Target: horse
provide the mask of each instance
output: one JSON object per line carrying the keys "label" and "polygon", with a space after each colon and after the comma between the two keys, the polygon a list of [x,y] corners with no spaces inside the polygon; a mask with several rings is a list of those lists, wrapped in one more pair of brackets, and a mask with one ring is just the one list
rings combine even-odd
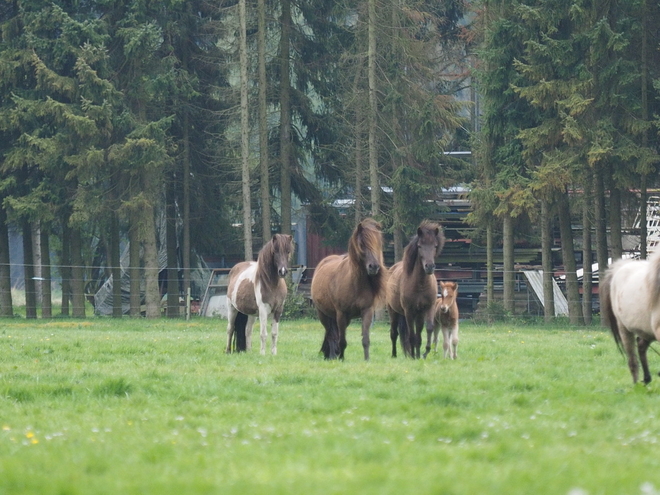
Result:
{"label": "horse", "polygon": [[459,312],[457,304],[458,286],[457,282],[446,282],[440,281],[440,295],[436,301],[434,310],[433,339],[433,351],[437,352],[438,335],[441,329],[443,336],[443,342],[444,358],[457,359],[458,334]]}
{"label": "horse", "polygon": [[227,353],[231,352],[231,345],[234,332],[245,328],[245,349],[238,345],[238,350],[251,350],[251,333],[256,316],[259,316],[260,324],[261,348],[260,352],[263,356],[266,350],[267,324],[268,317],[272,315],[271,338],[271,353],[276,356],[279,323],[287,293],[287,286],[284,279],[289,271],[289,263],[293,249],[293,239],[291,235],[275,234],[260,250],[257,261],[244,261],[237,264],[230,270],[227,297],[228,302]]}
{"label": "horse", "polygon": [[362,317],[362,342],[365,360],[369,360],[370,337],[369,332],[377,305],[383,300],[386,289],[386,270],[384,266],[382,247],[382,236],[380,224],[371,218],[366,218],[357,225],[348,242],[348,253],[341,255],[331,255],[321,260],[314,271],[311,287],[311,297],[319,318],[325,329],[325,334],[321,351],[326,359],[344,359],[344,352],[347,345],[346,336],[346,329],[353,318]]}
{"label": "horse", "polygon": [[397,338],[401,333],[401,343],[405,356],[420,358],[421,334],[424,324],[427,328],[427,343],[424,359],[430,351],[431,336],[433,331],[434,305],[437,298],[437,282],[434,274],[435,268],[435,259],[440,253],[444,245],[444,236],[438,223],[425,221],[418,228],[416,233],[404,250],[403,259],[391,266],[386,300],[390,321],[390,335],[392,343],[392,358],[397,356],[396,346]]}
{"label": "horse", "polygon": [[646,260],[634,260],[628,259],[618,260],[610,266],[600,284],[599,289],[602,323],[610,328],[617,346],[621,352],[625,352],[633,383],[637,383],[639,366],[635,350],[635,344],[642,365],[644,385],[651,382],[651,375],[648,368],[647,351],[652,342],[660,339],[660,250]]}

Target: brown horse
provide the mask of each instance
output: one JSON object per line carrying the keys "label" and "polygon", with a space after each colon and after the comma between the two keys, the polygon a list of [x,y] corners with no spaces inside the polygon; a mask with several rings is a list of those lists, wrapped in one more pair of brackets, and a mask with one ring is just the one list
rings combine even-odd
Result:
{"label": "brown horse", "polygon": [[254,322],[257,315],[260,321],[261,355],[265,354],[267,331],[267,317],[272,314],[271,343],[271,353],[276,356],[279,322],[287,292],[287,287],[284,278],[289,272],[289,262],[293,249],[293,241],[290,235],[275,234],[269,242],[265,244],[259,253],[257,261],[245,261],[237,264],[229,271],[229,281],[227,293],[228,304],[227,353],[231,353],[231,344],[234,331],[238,330],[238,325],[245,325],[246,349],[251,349],[251,335]]}
{"label": "brown horse", "polygon": [[346,328],[353,318],[362,317],[362,342],[365,360],[369,360],[370,330],[376,305],[383,299],[386,288],[386,271],[383,265],[382,238],[380,226],[375,220],[368,218],[357,225],[349,241],[348,253],[343,255],[332,255],[325,258],[318,264],[314,272],[311,287],[311,296],[319,318],[325,329],[325,334],[322,350],[326,359],[344,359],[344,351],[347,345],[346,338]]}
{"label": "brown horse", "polygon": [[390,317],[390,334],[392,342],[392,356],[396,357],[396,341],[401,332],[401,343],[405,356],[420,358],[421,338],[422,329],[425,323],[427,328],[427,344],[424,359],[428,354],[433,330],[434,306],[437,296],[437,282],[434,274],[435,268],[435,259],[440,253],[444,245],[444,236],[439,224],[425,220],[418,228],[416,234],[404,250],[403,259],[391,267],[387,295],[387,306]]}
{"label": "brown horse", "polygon": [[443,336],[443,342],[444,358],[457,359],[457,348],[459,340],[458,336],[459,312],[457,304],[458,286],[457,282],[443,282],[439,282],[440,294],[435,304],[434,317],[433,346],[434,352],[437,352],[438,335],[441,329]]}
{"label": "brown horse", "polygon": [[647,351],[651,343],[660,339],[660,251],[656,251],[648,260],[618,260],[610,266],[600,284],[599,289],[602,322],[604,326],[609,326],[619,349],[624,351],[628,361],[628,366],[634,383],[638,381],[639,365],[635,350],[639,355],[643,371],[643,380],[646,385],[652,381],[647,359]]}

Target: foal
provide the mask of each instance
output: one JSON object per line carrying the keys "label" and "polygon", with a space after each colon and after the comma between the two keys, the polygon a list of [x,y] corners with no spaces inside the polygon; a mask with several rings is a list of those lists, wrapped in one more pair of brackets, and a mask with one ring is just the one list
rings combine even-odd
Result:
{"label": "foal", "polygon": [[442,328],[443,340],[444,358],[457,359],[458,334],[459,312],[456,300],[458,295],[458,284],[455,282],[444,282],[440,281],[440,295],[435,304],[435,311],[433,331],[433,351],[437,352],[438,333]]}

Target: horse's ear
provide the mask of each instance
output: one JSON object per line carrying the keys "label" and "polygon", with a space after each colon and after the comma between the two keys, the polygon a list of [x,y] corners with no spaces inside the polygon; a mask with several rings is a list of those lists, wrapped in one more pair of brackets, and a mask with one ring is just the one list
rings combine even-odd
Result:
{"label": "horse's ear", "polygon": [[359,235],[362,232],[363,228],[362,222],[361,224],[360,222],[357,226],[356,231]]}
{"label": "horse's ear", "polygon": [[289,241],[292,242],[293,242],[293,236],[291,235],[287,235]]}
{"label": "horse's ear", "polygon": [[451,282],[451,286],[452,285],[454,290],[456,291],[458,288],[458,283],[456,282]]}
{"label": "horse's ear", "polygon": [[418,227],[417,232],[417,236],[421,238],[422,236],[423,238],[423,232],[421,228],[422,227]]}

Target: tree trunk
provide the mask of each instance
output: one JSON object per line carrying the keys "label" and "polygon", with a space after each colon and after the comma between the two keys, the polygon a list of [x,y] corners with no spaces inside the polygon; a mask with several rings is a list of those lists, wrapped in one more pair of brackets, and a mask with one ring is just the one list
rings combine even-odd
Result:
{"label": "tree trunk", "polygon": [[176,216],[174,182],[172,181],[167,185],[166,216],[166,239],[167,261],[167,282],[166,286],[167,296],[167,316],[171,318],[180,316],[180,309],[179,298],[180,294],[178,272],[177,240],[176,225]]}
{"label": "tree trunk", "polygon": [[603,276],[608,265],[607,225],[607,220],[605,204],[605,193],[602,173],[602,169],[597,169],[594,175],[595,181],[594,196],[595,194],[595,220],[596,234],[597,258],[599,277]]}
{"label": "tree trunk", "polygon": [[242,171],[242,199],[243,221],[244,255],[244,260],[253,260],[251,199],[249,157],[249,124],[248,101],[248,75],[246,11],[246,0],[239,0],[240,45],[239,51],[240,59],[240,92],[241,126],[241,149]]}
{"label": "tree trunk", "polygon": [[78,227],[73,227],[70,231],[71,269],[72,308],[72,316],[75,318],[84,318],[86,314],[84,287],[85,289],[84,276],[83,260],[82,253],[82,241],[81,232]]}
{"label": "tree trunk", "polygon": [[42,318],[52,318],[52,291],[51,282],[52,284],[50,249],[49,234],[48,229],[44,223],[42,223],[40,229],[41,270],[41,284],[42,288],[41,293],[41,298]]}
{"label": "tree trunk", "polygon": [[[642,33],[641,58],[641,118],[643,123],[647,123],[649,118],[648,91],[648,26],[647,21],[648,13],[646,0],[642,1],[641,29]],[[648,175],[646,170],[641,170],[640,191],[640,255],[641,259],[647,259],[647,240],[648,236],[647,221],[647,205],[648,201],[647,180]],[[642,148],[648,148],[648,131],[643,129],[642,138]]]}
{"label": "tree trunk", "polygon": [[355,73],[353,84],[353,92],[355,96],[355,112],[354,155],[355,175],[354,190],[355,226],[363,219],[363,204],[362,191],[363,171],[362,167],[363,155],[363,121],[364,119],[362,101],[362,95],[360,91],[360,83],[361,63]]}
{"label": "tree trunk", "polygon": [[[182,182],[183,194],[183,221],[182,246],[183,293],[187,299],[191,286],[191,258],[190,235],[190,225],[191,221],[190,210],[190,181],[191,169],[190,146],[190,123],[188,110],[184,105],[183,112],[183,178]],[[184,63],[187,70],[187,61],[184,57]]]}
{"label": "tree trunk", "polygon": [[130,316],[135,317],[141,316],[141,310],[142,294],[141,296],[142,277],[140,253],[140,236],[140,224],[138,212],[133,209],[130,213],[129,242],[129,268],[130,290],[130,308],[129,312]]}
{"label": "tree trunk", "polygon": [[583,323],[582,309],[579,292],[579,287],[576,270],[576,263],[572,230],[571,223],[571,218],[567,191],[557,195],[557,199],[561,237],[562,253],[562,260],[564,265],[566,280],[566,289],[568,302],[569,316],[570,323],[574,325],[578,325]]}
{"label": "tree trunk", "polygon": [[377,48],[376,41],[376,0],[368,0],[368,75],[369,97],[369,135],[368,139],[369,149],[369,163],[371,194],[371,215],[377,218],[380,214],[380,192],[378,163],[377,122],[376,67]]}
{"label": "tree trunk", "polygon": [[613,186],[610,190],[610,238],[612,254],[612,260],[614,261],[621,258],[623,253],[622,242],[622,231],[621,208],[621,190],[617,187]]}
{"label": "tree trunk", "polygon": [[32,260],[33,268],[33,278],[35,282],[35,287],[36,307],[38,309],[42,294],[42,272],[41,268],[42,264],[41,255],[41,242],[39,222],[35,222],[31,227],[32,239],[33,261]]}
{"label": "tree trunk", "polygon": [[118,215],[115,211],[110,212],[111,220],[110,231],[110,245],[109,254],[113,284],[113,318],[121,318],[123,314],[122,297],[122,282],[120,252],[120,229]]}
{"label": "tree trunk", "polygon": [[61,286],[62,292],[61,315],[64,316],[69,316],[70,312],[70,304],[72,293],[71,279],[72,275],[71,266],[71,250],[70,246],[71,230],[68,226],[67,219],[63,217],[62,222],[62,250],[60,260],[60,272],[62,279]]}
{"label": "tree trunk", "polygon": [[26,319],[37,319],[37,303],[34,264],[34,255],[32,233],[31,223],[26,219],[22,219],[23,248],[24,262],[24,279],[25,289],[26,311]]}
{"label": "tree trunk", "polygon": [[10,262],[9,239],[9,231],[7,223],[7,217],[5,208],[0,208],[0,316],[5,317],[13,317],[13,303],[11,291],[11,271]]}
{"label": "tree trunk", "polygon": [[492,218],[488,220],[486,231],[486,259],[487,281],[486,285],[487,303],[486,307],[487,309],[487,321],[492,321],[491,309],[494,302],[494,276],[493,269],[494,271],[493,252],[494,248],[493,233],[493,220]]}
{"label": "tree trunk", "polygon": [[159,270],[156,228],[154,216],[154,209],[153,205],[149,205],[143,208],[142,227],[142,241],[144,256],[145,292],[146,318],[160,318],[160,303],[161,297],[159,287]]}
{"label": "tree trunk", "polygon": [[592,249],[591,220],[591,211],[593,203],[593,196],[592,189],[593,179],[588,169],[585,179],[583,210],[582,220],[583,228],[583,280],[582,284],[583,292],[582,304],[584,321],[585,325],[591,325],[592,321],[592,298],[593,279],[592,266],[593,262]]}
{"label": "tree trunk", "polygon": [[555,315],[553,272],[552,250],[551,219],[550,208],[546,200],[541,200],[541,241],[542,257],[543,279],[544,317],[544,321],[548,323],[554,320]]}
{"label": "tree trunk", "polygon": [[266,4],[265,0],[258,0],[258,34],[257,38],[258,48],[258,68],[259,90],[258,100],[259,116],[259,133],[260,179],[261,212],[262,222],[262,245],[271,237],[271,229],[269,169],[268,125],[267,102],[267,84],[268,86],[266,67]]}
{"label": "tree trunk", "polygon": [[403,259],[404,241],[404,237],[401,226],[400,209],[400,200],[401,202],[400,194],[396,188],[393,192],[393,233],[394,255],[394,261],[397,262]]}
{"label": "tree trunk", "polygon": [[503,219],[503,301],[504,309],[511,314],[515,314],[515,283],[514,260],[514,242],[513,219],[510,215],[506,215]]}
{"label": "tree trunk", "polygon": [[291,0],[281,0],[281,10],[280,65],[280,176],[281,198],[281,233],[291,235],[291,165],[292,147],[291,136],[291,122],[290,53],[291,19]]}

